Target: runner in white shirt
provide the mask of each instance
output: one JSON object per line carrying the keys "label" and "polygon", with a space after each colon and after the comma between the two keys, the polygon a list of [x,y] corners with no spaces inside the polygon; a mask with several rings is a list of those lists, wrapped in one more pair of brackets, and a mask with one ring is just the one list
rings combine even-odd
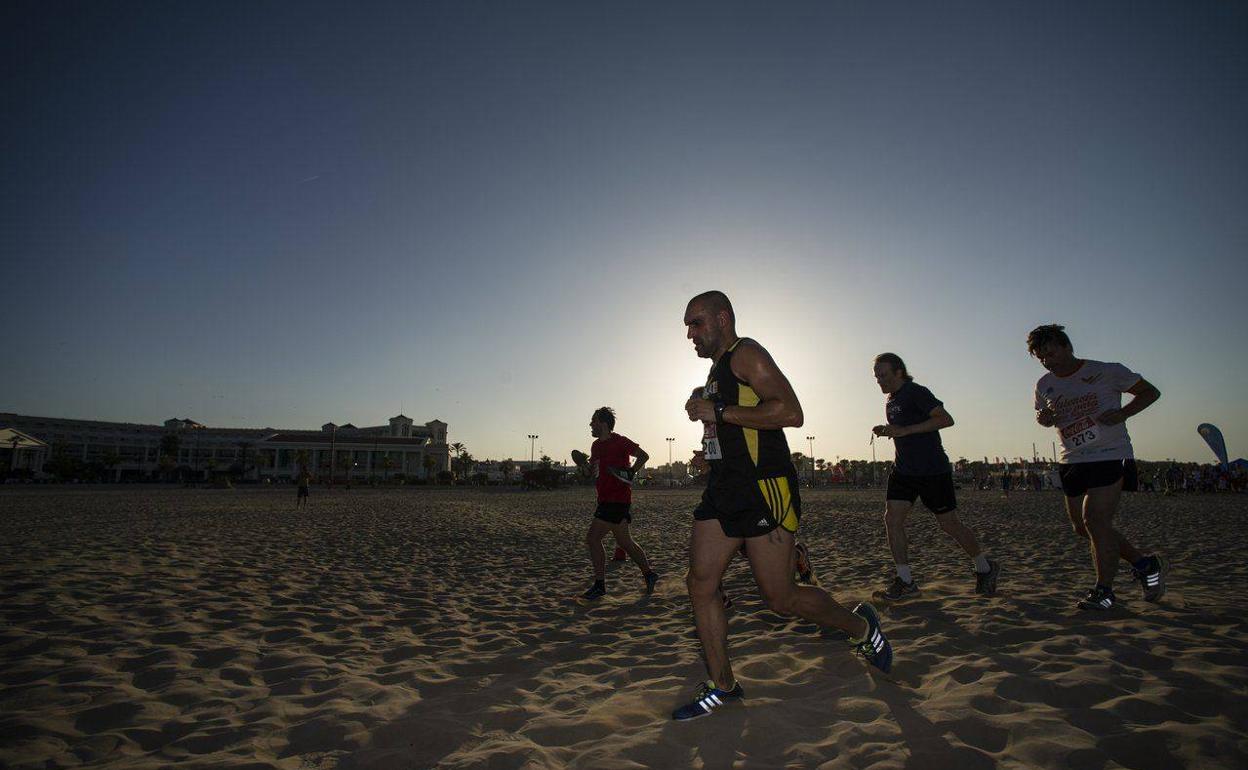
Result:
{"label": "runner in white shirt", "polygon": [[[1157,554],[1146,556],[1112,526],[1122,490],[1134,491],[1136,482],[1134,455],[1125,422],[1160,398],[1159,389],[1121,364],[1075,358],[1070,340],[1061,325],[1043,325],[1032,330],[1028,337],[1028,350],[1048,371],[1035,386],[1036,421],[1044,427],[1056,427],[1062,447],[1059,475],[1065,495],[1067,512],[1076,534],[1089,539],[1097,578],[1096,584],[1078,606],[1090,610],[1109,610],[1116,601],[1112,587],[1119,557],[1129,563],[1147,601],[1157,602],[1165,592],[1166,561]],[[1129,393],[1135,397],[1123,406],[1121,393]]]}

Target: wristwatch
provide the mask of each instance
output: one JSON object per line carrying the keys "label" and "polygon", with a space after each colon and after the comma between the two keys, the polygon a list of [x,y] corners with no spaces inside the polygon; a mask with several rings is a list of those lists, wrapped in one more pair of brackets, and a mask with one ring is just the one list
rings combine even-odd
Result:
{"label": "wristwatch", "polygon": [[724,416],[724,412],[727,406],[728,405],[721,401],[716,401],[714,405],[714,412],[716,423],[720,425],[724,424],[725,421]]}

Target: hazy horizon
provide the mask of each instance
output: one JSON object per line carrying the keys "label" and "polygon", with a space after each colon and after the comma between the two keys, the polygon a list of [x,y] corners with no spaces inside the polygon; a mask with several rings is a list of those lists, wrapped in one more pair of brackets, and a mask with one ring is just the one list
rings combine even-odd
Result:
{"label": "hazy horizon", "polygon": [[1161,388],[1161,401],[1128,423],[1138,458],[1213,461],[1195,425],[1217,423],[1233,458],[1248,455],[1248,406],[1233,388],[1248,376],[1239,330],[1248,327],[1243,288],[1248,239],[1248,5],[1144,2],[882,6],[853,3],[634,3],[589,9],[580,4],[141,5],[106,3],[10,5],[3,28],[16,66],[5,73],[3,136],[11,169],[3,178],[7,302],[13,328],[0,412],[148,423],[184,416],[215,427],[315,428],[325,422],[377,425],[401,411],[419,422],[440,418],[476,458],[529,458],[529,433],[553,459],[589,445],[588,415],[604,404],[655,462],[687,458],[701,435],[681,406],[708,369],[685,338],[681,315],[690,296],[715,287],[733,298],[740,334],[760,340],[791,380],[807,414],[803,428],[787,431],[791,450],[825,459],[870,457],[869,428],[883,420],[883,398],[870,373],[875,354],[897,352],[958,422],[941,434],[950,458],[1049,455],[1054,433],[1033,423],[1032,389],[1043,371],[1024,349],[1025,334],[1038,323],[1065,323],[1080,356],[1124,363]]}

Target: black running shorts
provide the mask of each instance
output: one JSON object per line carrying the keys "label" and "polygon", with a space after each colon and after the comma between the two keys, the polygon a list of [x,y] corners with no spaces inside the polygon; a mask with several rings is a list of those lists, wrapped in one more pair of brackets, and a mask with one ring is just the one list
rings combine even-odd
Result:
{"label": "black running shorts", "polygon": [[886,499],[912,503],[918,498],[934,514],[948,513],[956,509],[957,505],[952,472],[933,475],[908,475],[891,472],[888,478]]}
{"label": "black running shorts", "polygon": [[1083,463],[1061,464],[1058,469],[1063,491],[1067,497],[1079,497],[1085,495],[1089,489],[1113,485],[1121,478],[1123,491],[1134,492],[1138,487],[1138,474],[1134,459],[1111,460]]}
{"label": "black running shorts", "polygon": [[787,475],[753,481],[747,479],[734,483],[721,483],[707,489],[694,513],[695,521],[718,519],[725,535],[734,538],[747,538],[765,535],[780,526],[793,534],[797,531],[801,514],[797,475]]}
{"label": "black running shorts", "polygon": [[614,502],[600,501],[595,512],[595,517],[611,524],[618,524],[624,522],[631,522],[631,512],[630,514],[631,503],[623,502]]}

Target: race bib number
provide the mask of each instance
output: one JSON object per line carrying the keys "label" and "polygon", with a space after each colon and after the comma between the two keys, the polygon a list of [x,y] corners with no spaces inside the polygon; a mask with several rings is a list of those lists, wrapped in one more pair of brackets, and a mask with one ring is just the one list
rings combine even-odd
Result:
{"label": "race bib number", "polygon": [[706,460],[719,460],[723,459],[722,452],[717,434],[717,425],[714,423],[704,423],[704,429],[703,446]]}
{"label": "race bib number", "polygon": [[1064,445],[1071,449],[1076,449],[1085,447],[1095,443],[1100,437],[1100,427],[1092,417],[1088,416],[1079,419],[1060,430]]}

